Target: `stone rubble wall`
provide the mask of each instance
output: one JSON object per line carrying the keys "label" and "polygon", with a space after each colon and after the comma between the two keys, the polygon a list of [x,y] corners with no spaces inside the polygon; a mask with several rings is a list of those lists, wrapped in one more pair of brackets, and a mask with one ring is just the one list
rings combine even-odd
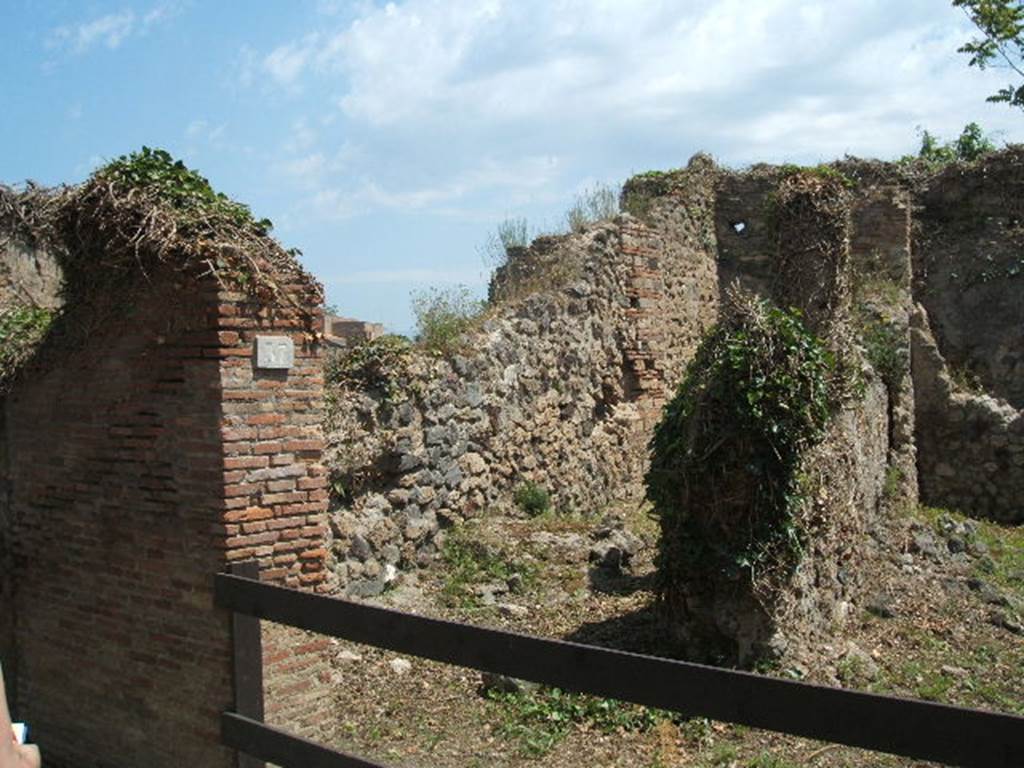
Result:
{"label": "stone rubble wall", "polygon": [[916,198],[914,242],[914,300],[919,303],[913,322],[914,360],[914,387],[918,404],[916,438],[921,499],[927,504],[957,509],[967,514],[1007,522],[1024,522],[1024,507],[1021,503],[1024,423],[1019,412],[1024,406],[1024,308],[1020,295],[1024,279],[1024,148],[1017,146],[988,156],[973,164],[953,164],[940,172]]}
{"label": "stone rubble wall", "polygon": [[[399,569],[428,561],[443,537],[442,529],[489,510],[514,511],[514,492],[528,482],[548,490],[554,510],[595,511],[617,499],[640,499],[650,430],[716,312],[717,288],[709,186],[695,186],[685,195],[658,201],[642,220],[627,215],[596,225],[581,234],[541,240],[535,248],[514,255],[513,265],[498,277],[506,296],[457,352],[447,357],[414,353],[397,402],[388,403],[378,392],[339,391],[326,462],[345,478],[362,477],[359,494],[332,510],[337,575],[346,592],[364,595],[378,593]],[[563,283],[516,297],[516,280],[535,281],[550,265]]]}
{"label": "stone rubble wall", "polygon": [[27,305],[48,309],[56,309],[60,304],[59,292],[62,279],[60,268],[53,257],[45,251],[15,240],[11,240],[0,248],[0,310],[9,304]]}
{"label": "stone rubble wall", "polygon": [[927,312],[920,304],[913,315],[913,370],[917,408],[920,491],[922,502],[935,506],[949,506],[1006,523],[1024,523],[1024,414],[1004,400],[964,390],[954,382],[930,327]]}
{"label": "stone rubble wall", "polygon": [[[792,646],[829,631],[846,620],[859,596],[859,564],[865,555],[867,535],[879,516],[890,455],[890,395],[877,373],[864,367],[864,395],[845,404],[820,443],[805,453],[800,463],[807,495],[798,514],[807,531],[806,547],[796,568],[768,586],[756,586],[750,575],[697,572],[665,587],[662,604],[670,631],[684,652],[696,658],[725,656],[744,665],[763,657],[777,657]],[[845,354],[847,363],[856,365],[860,354],[850,348],[851,241],[865,248],[865,237],[855,234],[855,225],[867,228],[886,245],[904,243],[890,250],[907,265],[907,227],[882,234],[870,225],[880,215],[865,212],[852,216],[860,201],[835,188],[816,189],[818,182],[811,176],[793,187],[781,177],[759,173],[752,178],[726,177],[721,183],[717,210],[719,238],[734,238],[724,268],[742,286],[782,306],[800,308],[810,329]],[[774,205],[772,233],[765,232],[765,220]],[[744,235],[733,230],[736,222],[744,221]]]}
{"label": "stone rubble wall", "polygon": [[1024,301],[1020,299],[1024,276],[1024,147],[1015,147],[987,157],[972,165],[952,164],[930,183],[927,190],[919,197],[915,238],[915,299],[923,305],[942,354],[949,365],[978,379],[986,391],[1018,408],[1024,408]]}
{"label": "stone rubble wall", "polygon": [[911,369],[911,315],[913,311],[911,234],[913,221],[911,195],[905,190],[889,183],[879,183],[857,191],[851,211],[850,261],[854,315],[868,315],[898,331],[901,368],[894,380],[884,382],[887,388],[889,458],[888,501],[914,505],[918,503],[918,484],[915,393]]}

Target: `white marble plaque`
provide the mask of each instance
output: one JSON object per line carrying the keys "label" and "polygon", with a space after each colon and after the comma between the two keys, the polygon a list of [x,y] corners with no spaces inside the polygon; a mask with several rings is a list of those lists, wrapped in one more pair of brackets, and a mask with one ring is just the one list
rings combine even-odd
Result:
{"label": "white marble plaque", "polygon": [[294,366],[294,342],[289,336],[256,336],[256,364],[258,368],[286,370]]}

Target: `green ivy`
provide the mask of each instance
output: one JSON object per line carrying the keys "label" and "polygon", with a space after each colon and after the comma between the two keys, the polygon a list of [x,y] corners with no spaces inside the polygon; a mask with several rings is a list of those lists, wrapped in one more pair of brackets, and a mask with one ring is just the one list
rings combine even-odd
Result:
{"label": "green ivy", "polygon": [[881,318],[866,316],[861,317],[860,333],[868,360],[890,390],[896,389],[900,384],[904,375],[909,369],[909,350],[905,332],[896,325]]}
{"label": "green ivy", "polygon": [[651,442],[652,462],[646,478],[647,494],[662,525],[659,575],[664,587],[688,569],[706,573],[708,568],[735,576],[745,571],[755,578],[762,567],[797,561],[805,541],[796,514],[803,497],[799,461],[804,450],[821,440],[844,390],[845,369],[822,341],[807,330],[797,310],[785,311],[757,299],[747,299],[705,337],[674,398],[667,406]]}
{"label": "green ivy", "polygon": [[839,182],[845,187],[849,189],[856,187],[856,183],[853,179],[834,167],[826,164],[820,164],[813,166],[802,166],[794,164],[785,164],[780,167],[781,172],[784,177],[801,174],[807,174],[815,176],[825,180],[834,180]]}
{"label": "green ivy", "polygon": [[165,203],[188,219],[198,220],[209,217],[223,218],[240,227],[252,227],[261,235],[268,234],[273,226],[269,219],[254,219],[248,206],[230,199],[224,194],[214,190],[207,179],[164,150],[143,146],[143,150],[119,157],[97,170],[94,179],[113,183],[124,188],[153,191]]}
{"label": "green ivy", "polygon": [[386,402],[393,403],[400,401],[406,393],[409,359],[412,352],[412,344],[402,336],[386,335],[332,354],[328,358],[325,364],[325,378],[328,383],[343,387],[350,387],[381,392]]}
{"label": "green ivy", "polygon": [[47,309],[24,306],[16,306],[0,310],[0,387],[12,376],[19,366],[33,351],[49,330],[55,313]]}

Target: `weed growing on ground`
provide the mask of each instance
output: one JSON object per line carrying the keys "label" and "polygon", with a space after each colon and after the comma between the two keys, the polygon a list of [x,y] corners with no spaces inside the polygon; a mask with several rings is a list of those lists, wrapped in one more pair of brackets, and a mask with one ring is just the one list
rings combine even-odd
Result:
{"label": "weed growing on ground", "polygon": [[531,564],[518,561],[474,538],[462,528],[454,528],[446,538],[441,553],[447,568],[445,583],[442,590],[443,597],[450,606],[471,609],[479,607],[473,586],[490,581],[506,582],[515,575],[527,590],[537,577],[537,568]]}
{"label": "weed growing on ground", "polygon": [[532,482],[526,482],[518,487],[514,494],[514,501],[518,508],[531,517],[536,517],[549,512],[551,508],[549,492],[544,487]]}
{"label": "weed growing on ground", "polygon": [[625,731],[646,731],[668,717],[667,713],[615,700],[565,692],[556,688],[545,688],[532,692],[508,692],[488,691],[488,698],[502,705],[502,719],[497,733],[505,738],[516,743],[524,756],[539,757],[546,754],[574,727],[582,727],[610,734]]}
{"label": "weed growing on ground", "polygon": [[[991,521],[973,520],[972,523],[977,526],[977,538],[988,550],[987,571],[979,563],[977,575],[995,583],[1024,600],[1024,526],[1005,526]],[[957,511],[941,508],[921,506],[917,511],[917,517],[928,523],[938,531],[940,519],[947,518],[960,523],[967,521],[968,517]]]}

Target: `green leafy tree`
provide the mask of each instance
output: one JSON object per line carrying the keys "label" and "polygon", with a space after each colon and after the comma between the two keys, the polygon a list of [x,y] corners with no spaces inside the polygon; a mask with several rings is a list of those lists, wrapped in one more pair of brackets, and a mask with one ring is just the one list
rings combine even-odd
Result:
{"label": "green leafy tree", "polygon": [[[981,37],[976,37],[957,50],[971,56],[969,64],[983,70],[990,67],[1008,69],[1024,81],[1024,3],[1019,0],[953,0],[953,6],[963,10],[981,33]],[[1001,102],[1024,109],[1024,83],[1017,85],[1011,84],[988,97],[989,102]]]}
{"label": "green leafy tree", "polygon": [[921,145],[918,156],[923,159],[936,164],[944,164],[958,160],[971,162],[996,149],[995,144],[977,123],[973,122],[966,125],[956,140],[943,143],[939,138],[927,130],[921,130]]}

